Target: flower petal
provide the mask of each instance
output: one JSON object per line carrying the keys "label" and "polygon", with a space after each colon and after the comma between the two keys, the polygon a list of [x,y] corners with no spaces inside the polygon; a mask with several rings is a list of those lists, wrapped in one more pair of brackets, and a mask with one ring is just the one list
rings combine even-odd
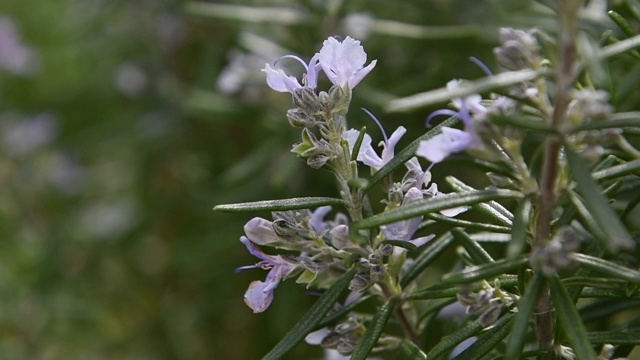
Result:
{"label": "flower petal", "polygon": [[248,307],[252,309],[256,313],[260,313],[266,310],[269,306],[273,300],[273,291],[263,291],[267,283],[260,281],[253,281],[250,285],[246,292],[244,296],[244,300]]}
{"label": "flower petal", "polygon": [[267,82],[268,86],[277,91],[282,92],[293,92],[293,90],[297,89],[302,87],[298,81],[294,76],[287,76],[282,69],[277,69],[273,68],[267,63],[262,71],[267,74]]}
{"label": "flower petal", "polygon": [[278,237],[273,229],[272,222],[262,218],[256,217],[245,224],[244,229],[246,236],[254,243],[260,245],[265,245],[274,243],[279,241]]}
{"label": "flower petal", "polygon": [[470,133],[454,128],[443,127],[441,133],[428,140],[421,141],[415,155],[421,156],[434,163],[440,162],[453,153],[456,153],[464,150],[472,145],[475,141],[475,137]]}

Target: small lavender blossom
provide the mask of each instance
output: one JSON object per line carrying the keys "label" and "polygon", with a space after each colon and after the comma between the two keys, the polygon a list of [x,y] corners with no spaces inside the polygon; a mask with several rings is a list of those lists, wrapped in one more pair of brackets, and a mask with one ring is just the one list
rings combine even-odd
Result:
{"label": "small lavender blossom", "polygon": [[[267,85],[278,92],[288,92],[293,93],[294,90],[299,89],[303,87],[299,81],[294,76],[288,75],[281,69],[271,67],[271,65],[267,63],[262,71],[267,74]],[[307,65],[300,57],[292,55],[286,55],[277,60],[276,63],[280,60],[286,58],[290,58],[300,62],[305,68],[306,72],[303,76],[303,82],[306,87],[313,89],[317,87],[317,82],[318,74],[321,68],[318,62],[319,54],[315,54]]]}
{"label": "small lavender blossom", "polygon": [[[461,119],[464,125],[464,131],[455,128],[443,127],[441,133],[427,140],[421,141],[416,152],[417,155],[425,158],[432,163],[439,163],[451,154],[463,151],[475,145],[479,142],[478,136],[473,128],[473,121],[472,114],[479,116],[484,116],[488,110],[480,103],[482,96],[475,94],[464,97],[451,100],[458,111],[445,109],[437,111],[431,114],[428,120],[437,115],[446,115],[455,116]],[[461,85],[461,80],[455,79],[447,83],[447,90],[452,91]]]}
{"label": "small lavender blossom", "polygon": [[323,47],[317,55],[320,64],[324,72],[333,84],[342,88],[347,87],[352,90],[375,66],[377,61],[373,60],[368,66],[363,67],[368,57],[359,41],[347,36],[343,41],[338,41],[335,37],[330,37],[323,42]]}
{"label": "small lavender blossom", "polygon": [[269,221],[259,217],[255,217],[245,224],[244,229],[246,236],[254,243],[260,245],[267,245],[275,243],[279,240],[275,232],[273,227],[273,223]]}
{"label": "small lavender blossom", "polygon": [[10,17],[0,17],[0,69],[4,70],[15,75],[29,75],[35,72],[38,67],[38,55],[35,50],[30,47],[24,45],[15,22]]}
{"label": "small lavender blossom", "polygon": [[[406,241],[418,247],[424,245],[435,236],[433,234],[423,237],[412,239],[422,221],[423,217],[419,216],[414,218],[380,226],[381,230],[387,239]],[[405,195],[402,204],[405,205],[422,199],[424,194],[416,187],[410,189]]]}
{"label": "small lavender blossom", "polygon": [[292,276],[298,269],[297,264],[292,261],[286,259],[280,255],[269,255],[264,253],[248,238],[243,236],[239,239],[247,248],[250,254],[262,260],[254,265],[240,267],[235,270],[238,271],[254,268],[261,268],[266,270],[270,270],[264,282],[262,281],[253,281],[246,292],[244,298],[245,302],[256,314],[265,311],[269,306],[273,299],[275,289],[281,281]]}

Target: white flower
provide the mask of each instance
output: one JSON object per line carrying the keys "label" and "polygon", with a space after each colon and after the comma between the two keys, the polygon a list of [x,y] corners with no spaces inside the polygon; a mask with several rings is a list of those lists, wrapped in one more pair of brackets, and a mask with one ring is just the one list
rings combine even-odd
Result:
{"label": "white flower", "polygon": [[[402,137],[406,132],[406,128],[399,126],[394,132],[388,140],[385,135],[385,140],[378,144],[383,148],[380,157],[371,145],[372,140],[370,136],[365,133],[357,156],[357,160],[377,171],[389,162],[394,157],[395,147]],[[350,151],[353,152],[356,140],[359,138],[360,132],[354,129],[349,130],[344,132],[342,137],[348,142]]]}
{"label": "white flower", "polygon": [[[274,90],[281,92],[288,92],[292,93],[295,90],[303,87],[299,81],[293,76],[288,75],[281,69],[271,67],[271,65],[267,63],[262,71],[267,74],[267,84]],[[318,74],[321,68],[318,62],[318,58],[319,54],[315,54],[307,65],[300,57],[292,55],[286,55],[277,60],[276,63],[282,59],[287,58],[293,59],[301,63],[305,68],[306,72],[303,76],[303,81],[306,87],[313,88],[317,87],[317,82]]]}
{"label": "white flower", "polygon": [[329,79],[334,85],[342,87],[348,86],[352,90],[375,66],[377,61],[373,60],[368,66],[363,67],[368,57],[359,41],[347,36],[342,42],[333,37],[329,37],[323,44],[323,48],[320,50],[318,60],[323,70]]}

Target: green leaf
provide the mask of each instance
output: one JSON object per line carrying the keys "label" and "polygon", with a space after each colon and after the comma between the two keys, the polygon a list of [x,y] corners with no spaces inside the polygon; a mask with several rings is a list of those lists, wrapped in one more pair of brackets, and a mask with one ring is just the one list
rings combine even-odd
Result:
{"label": "green leaf", "polygon": [[596,356],[589,341],[586,330],[575,306],[566,289],[557,275],[548,279],[552,300],[556,311],[557,321],[560,327],[565,335],[575,354],[577,359],[584,360],[597,360]]}
{"label": "green leaf", "polygon": [[306,197],[304,198],[295,198],[279,200],[270,200],[253,202],[230,204],[217,205],[212,209],[215,211],[235,213],[266,211],[278,211],[300,209],[306,209],[328,205],[343,205],[344,203],[341,199],[325,197]]}
{"label": "green leaf", "polygon": [[590,130],[595,130],[611,128],[638,127],[640,127],[640,112],[625,112],[611,115],[607,121],[598,121],[592,122],[582,123],[571,128],[566,132],[573,133],[581,131]]}
{"label": "green leaf", "polygon": [[602,191],[593,179],[590,172],[579,155],[570,149],[566,148],[565,150],[572,177],[584,200],[584,204],[596,222],[607,237],[606,245],[609,251],[616,252],[620,249],[632,249],[636,246],[631,237],[613,209],[609,205],[608,200],[603,196]]}
{"label": "green leaf", "polygon": [[436,221],[439,223],[449,224],[458,227],[465,228],[471,230],[492,232],[499,233],[504,233],[508,234],[512,232],[510,227],[491,224],[481,223],[463,220],[455,218],[445,216],[438,213],[430,213],[425,216]]}
{"label": "green leaf", "polygon": [[608,289],[584,288],[579,296],[582,298],[600,298],[623,299],[629,299],[640,300],[640,293],[636,291],[636,293],[632,294],[627,294],[623,291]]}
{"label": "green leaf", "polygon": [[465,249],[473,261],[477,264],[483,264],[490,263],[494,262],[493,258],[486,252],[486,250],[479,245],[478,242],[474,241],[467,233],[460,229],[455,228],[450,231],[454,237]]}
{"label": "green leaf", "polygon": [[455,360],[477,360],[481,359],[492,350],[496,348],[509,333],[511,329],[511,323],[515,315],[511,314],[507,314],[494,323],[491,328],[479,336],[477,340],[457,356],[452,359]]}
{"label": "green leaf", "polygon": [[602,170],[593,173],[593,179],[601,181],[608,180],[617,178],[640,170],[640,159],[638,159],[615,166]]}
{"label": "green leaf", "polygon": [[529,327],[529,323],[535,310],[539,295],[543,287],[544,279],[541,275],[536,273],[527,287],[526,291],[522,297],[518,300],[518,311],[513,323],[511,330],[511,335],[508,340],[505,357],[507,359],[518,359],[523,350],[525,335]]}
{"label": "green leaf", "polygon": [[320,297],[302,318],[284,337],[268,354],[263,357],[263,360],[274,360],[279,359],[287,353],[301,341],[302,341],[307,334],[316,328],[317,324],[321,322],[340,296],[348,287],[356,272],[355,267],[347,272],[329,289]]}
{"label": "green leaf", "polygon": [[415,156],[415,153],[421,141],[427,140],[440,133],[442,127],[452,127],[459,123],[459,119],[455,117],[451,117],[428,131],[399,152],[386,164],[381,168],[371,177],[369,185],[365,189],[365,193],[381,180],[392,173],[397,167],[402,166],[410,159]]}
{"label": "green leaf", "polygon": [[[494,201],[489,201],[489,202],[477,204],[474,207],[491,217],[495,220],[506,226],[512,226],[514,215],[500,204]],[[446,178],[447,183],[457,192],[465,192],[477,190],[454,177],[448,175]]]}
{"label": "green leaf", "polygon": [[[405,300],[423,300],[447,298],[455,298],[460,291],[460,287],[456,286],[452,286],[437,284],[426,288],[417,290],[416,290],[405,298]],[[518,283],[518,277],[514,275],[503,275],[498,277],[500,288],[504,289],[516,287]],[[472,287],[471,290],[475,292],[483,289],[483,284],[479,284]]]}
{"label": "green leaf", "polygon": [[607,46],[593,59],[596,60],[601,57],[602,59],[614,56],[625,52],[633,49],[640,46],[640,35],[636,35],[636,36],[623,40],[615,44]]}
{"label": "green leaf", "polygon": [[414,343],[408,339],[404,339],[400,345],[400,351],[398,359],[415,360],[428,360],[427,355]]}
{"label": "green leaf", "polygon": [[601,344],[624,345],[640,345],[640,332],[618,331],[605,331],[601,332],[591,332],[587,333],[587,337],[592,344]]}
{"label": "green leaf", "polygon": [[440,196],[412,202],[386,212],[379,214],[351,224],[350,231],[357,233],[358,230],[370,228],[412,218],[437,211],[499,199],[517,199],[522,198],[522,194],[515,191],[498,189],[500,190],[480,190],[461,193],[452,193]]}
{"label": "green leaf", "polygon": [[515,213],[511,235],[511,239],[507,247],[507,257],[512,257],[521,254],[524,250],[526,248],[528,235],[528,228],[530,221],[532,206],[531,198],[527,197],[521,202],[517,206]]}
{"label": "green leaf", "polygon": [[415,260],[413,264],[406,272],[400,281],[400,285],[404,287],[408,285],[430,265],[434,261],[453,244],[453,236],[449,233],[447,233],[427,243],[424,247],[423,251]]}
{"label": "green leaf", "polygon": [[367,327],[366,331],[356,346],[351,356],[351,360],[365,360],[377,342],[392,314],[398,302],[398,298],[395,297],[391,299],[381,307]]}
{"label": "green leaf", "polygon": [[470,323],[456,331],[450,335],[443,337],[439,343],[437,344],[428,352],[427,356],[429,359],[436,358],[444,354],[466,339],[479,333],[483,330],[483,326],[482,322],[478,319]]}
{"label": "green leaf", "polygon": [[556,129],[555,129],[547,123],[541,120],[540,116],[529,116],[518,114],[517,116],[499,115],[492,115],[488,118],[492,122],[499,125],[512,125],[519,129],[526,131],[538,132],[548,134],[558,133]]}
{"label": "green leaf", "polygon": [[426,107],[431,105],[448,101],[451,99],[467,96],[473,94],[481,93],[535,79],[540,75],[538,72],[528,69],[519,71],[505,72],[489,76],[485,78],[467,83],[453,90],[442,88],[421,93],[402,98],[395,99],[386,104],[385,109],[388,112],[406,112]]}
{"label": "green leaf", "polygon": [[468,267],[459,272],[447,274],[443,276],[442,282],[449,284],[459,284],[468,283],[484,279],[496,277],[518,268],[528,263],[528,256],[523,255],[515,258],[498,260],[494,262],[477,266]]}
{"label": "green leaf", "polygon": [[590,269],[621,279],[626,280],[633,283],[640,284],[640,272],[636,270],[596,257],[580,253],[576,253],[571,256],[582,265]]}
{"label": "green leaf", "polygon": [[399,240],[386,240],[381,243],[381,245],[386,244],[388,244],[406,249],[410,251],[414,251],[418,249],[418,246],[407,241]]}

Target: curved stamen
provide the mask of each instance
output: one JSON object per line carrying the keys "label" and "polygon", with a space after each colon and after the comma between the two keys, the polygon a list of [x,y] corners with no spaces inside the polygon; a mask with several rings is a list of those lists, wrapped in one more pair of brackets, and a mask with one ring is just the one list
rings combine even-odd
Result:
{"label": "curved stamen", "polygon": [[440,109],[442,110],[437,110],[433,112],[427,117],[425,126],[429,128],[431,127],[430,122],[430,120],[436,116],[443,115],[457,116],[458,112],[452,110],[446,109]]}
{"label": "curved stamen", "polygon": [[482,70],[484,71],[487,76],[492,76],[494,75],[488,67],[487,65],[477,58],[472,56],[468,59],[472,62]]}
{"label": "curved stamen", "polygon": [[274,66],[276,66],[278,62],[279,62],[284,59],[288,58],[293,59],[297,61],[303,65],[306,71],[308,71],[308,66],[306,62],[301,58],[297,56],[293,55],[284,55],[274,61]]}
{"label": "curved stamen", "polygon": [[384,139],[384,143],[387,144],[388,142],[388,138],[385,131],[383,127],[377,118],[369,111],[365,108],[360,108],[365,112],[373,119],[380,129],[382,133]]}

